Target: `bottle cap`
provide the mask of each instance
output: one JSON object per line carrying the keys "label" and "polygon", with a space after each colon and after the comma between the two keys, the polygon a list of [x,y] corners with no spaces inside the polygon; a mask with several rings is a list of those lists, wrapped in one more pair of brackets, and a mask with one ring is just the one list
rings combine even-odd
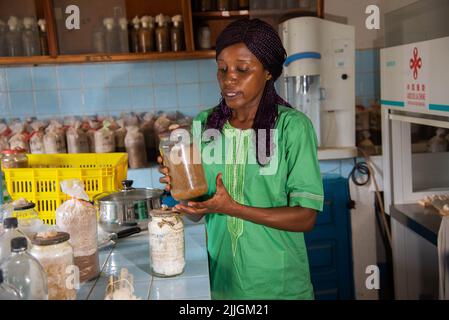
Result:
{"label": "bottle cap", "polygon": [[8,217],[3,220],[3,227],[6,229],[10,229],[19,227],[18,226],[18,221],[16,217]]}
{"label": "bottle cap", "polygon": [[127,26],[128,22],[126,18],[120,18],[119,20],[119,24],[122,29],[125,30],[127,29]]}
{"label": "bottle cap", "polygon": [[111,30],[115,27],[114,26],[115,23],[113,18],[105,18],[103,21],[104,26],[109,30]]}
{"label": "bottle cap", "polygon": [[137,29],[139,27],[140,23],[140,18],[139,20],[138,16],[135,16],[132,21],[132,24],[133,22],[135,28]]}
{"label": "bottle cap", "polygon": [[11,241],[11,252],[19,252],[27,249],[28,247],[27,239],[24,237],[16,237],[18,238],[13,238]]}

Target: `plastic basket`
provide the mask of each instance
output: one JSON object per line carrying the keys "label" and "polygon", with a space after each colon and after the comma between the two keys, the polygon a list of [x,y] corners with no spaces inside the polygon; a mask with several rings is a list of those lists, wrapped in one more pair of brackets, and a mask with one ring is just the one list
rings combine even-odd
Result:
{"label": "plastic basket", "polygon": [[99,194],[105,192],[115,192],[121,189],[121,182],[127,178],[128,162],[128,155],[125,153],[108,153],[104,154],[64,154],[40,155],[28,154],[30,168],[8,169],[4,169],[5,180],[7,189],[13,200],[24,198],[35,203],[40,218],[47,224],[55,224],[55,211],[62,203],[68,199],[68,196],[61,191],[60,182],[64,180],[76,178],[82,180],[85,185],[85,189],[90,199]]}

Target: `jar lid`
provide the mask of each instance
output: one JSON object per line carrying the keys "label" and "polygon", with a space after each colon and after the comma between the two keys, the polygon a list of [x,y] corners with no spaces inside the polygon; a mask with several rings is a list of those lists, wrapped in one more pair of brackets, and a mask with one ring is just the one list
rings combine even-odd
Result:
{"label": "jar lid", "polygon": [[51,232],[44,232],[38,233],[32,237],[32,243],[33,245],[44,246],[53,245],[61,243],[68,241],[70,237],[69,233],[63,232],[49,231]]}
{"label": "jar lid", "polygon": [[14,211],[22,211],[31,209],[35,208],[35,203],[31,202],[25,204],[23,204],[16,207],[14,207]]}
{"label": "jar lid", "polygon": [[7,149],[9,150],[4,150],[0,153],[8,155],[15,154],[25,154],[26,152],[26,150],[24,149]]}
{"label": "jar lid", "polygon": [[174,132],[175,132],[174,135],[175,138],[178,138],[182,136],[184,131],[174,131],[179,129],[187,131],[189,136],[190,136],[191,130],[191,126],[186,124],[185,125],[173,124],[170,127],[158,133],[158,136],[161,138],[169,139],[173,131]]}
{"label": "jar lid", "polygon": [[150,215],[154,217],[166,217],[179,216],[183,215],[180,212],[171,208],[163,209],[163,208],[161,209],[154,209],[150,211]]}

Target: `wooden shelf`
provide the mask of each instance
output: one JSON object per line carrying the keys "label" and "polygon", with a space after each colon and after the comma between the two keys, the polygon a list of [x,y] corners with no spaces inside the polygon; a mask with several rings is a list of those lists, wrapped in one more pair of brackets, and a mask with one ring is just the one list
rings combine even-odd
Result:
{"label": "wooden shelf", "polygon": [[240,10],[236,11],[214,11],[198,12],[194,12],[192,13],[193,17],[216,19],[236,18],[243,17],[249,17],[249,11],[247,10]]}
{"label": "wooden shelf", "polygon": [[256,10],[251,10],[251,16],[256,16],[260,17],[269,16],[275,16],[279,15],[284,16],[317,16],[317,12],[312,10],[298,9],[258,9]]}
{"label": "wooden shelf", "polygon": [[118,54],[96,54],[74,55],[61,55],[54,58],[47,56],[21,57],[0,57],[0,66],[5,65],[36,65],[57,64],[80,63],[109,62],[143,61],[164,60],[202,59],[215,58],[215,50],[200,50],[198,51],[170,52],[160,53],[156,52],[154,53]]}

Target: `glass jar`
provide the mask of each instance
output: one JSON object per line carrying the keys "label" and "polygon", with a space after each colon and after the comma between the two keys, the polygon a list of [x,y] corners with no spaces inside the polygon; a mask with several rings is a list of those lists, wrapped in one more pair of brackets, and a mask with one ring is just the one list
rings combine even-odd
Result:
{"label": "glass jar", "polygon": [[204,12],[209,11],[213,11],[215,6],[214,5],[215,0],[199,0],[199,2],[198,6],[199,6],[198,10]]}
{"label": "glass jar", "polygon": [[179,275],[183,273],[185,265],[184,225],[181,217],[178,212],[167,209],[150,210],[151,219],[148,225],[149,235],[149,245],[151,272],[154,276],[161,277],[171,277]]}
{"label": "glass jar", "polygon": [[139,52],[146,53],[153,51],[154,51],[154,28],[153,17],[149,16],[143,16],[141,19],[142,27],[139,29],[138,34],[139,48]]}
{"label": "glass jar", "polygon": [[46,21],[45,19],[41,19],[38,21],[39,29],[39,40],[41,52],[41,55],[45,55],[43,56],[49,55],[49,50],[47,34],[46,27]]}
{"label": "glass jar", "polygon": [[170,50],[170,30],[167,23],[167,18],[163,14],[159,14],[156,18],[156,22],[158,25],[155,31],[156,39],[156,47],[158,52],[166,52]]}
{"label": "glass jar", "polygon": [[172,17],[173,26],[171,28],[170,33],[171,43],[171,47],[173,52],[178,52],[183,50],[184,48],[184,38],[182,24],[182,17],[181,15],[177,15]]}
{"label": "glass jar", "polygon": [[160,141],[160,150],[164,163],[168,167],[171,180],[171,193],[174,199],[179,200],[186,200],[198,197],[206,193],[208,189],[204,171],[201,161],[201,155],[196,145],[192,140],[189,131],[190,127],[179,127],[172,131],[168,130],[159,135]]}
{"label": "glass jar", "polygon": [[22,149],[18,149],[14,150],[4,150],[1,152],[2,158],[1,156],[1,161],[2,169],[19,168],[27,168],[28,166],[28,158],[26,154],[26,150]]}
{"label": "glass jar", "polygon": [[230,0],[217,0],[217,10],[220,11],[228,11],[230,8]]}
{"label": "glass jar", "polygon": [[239,9],[241,10],[245,10],[249,9],[249,0],[239,0]]}
{"label": "glass jar", "polygon": [[198,32],[198,41],[199,47],[200,49],[204,49],[206,50],[211,49],[211,31],[209,26],[207,25],[203,25],[199,27]]}
{"label": "glass jar", "polygon": [[48,296],[48,300],[76,300],[76,295],[75,285],[78,279],[72,279],[74,270],[72,268],[74,264],[73,249],[69,243],[70,236],[69,233],[52,231],[52,232],[37,233],[32,239],[33,246],[29,253],[36,258],[45,270],[47,276]]}
{"label": "glass jar", "polygon": [[17,288],[21,299],[26,300],[48,300],[47,278],[44,270],[36,258],[35,258],[27,252],[28,246],[27,239],[23,237],[19,237],[11,240],[11,256],[0,266],[4,274],[4,279],[6,283]]}

